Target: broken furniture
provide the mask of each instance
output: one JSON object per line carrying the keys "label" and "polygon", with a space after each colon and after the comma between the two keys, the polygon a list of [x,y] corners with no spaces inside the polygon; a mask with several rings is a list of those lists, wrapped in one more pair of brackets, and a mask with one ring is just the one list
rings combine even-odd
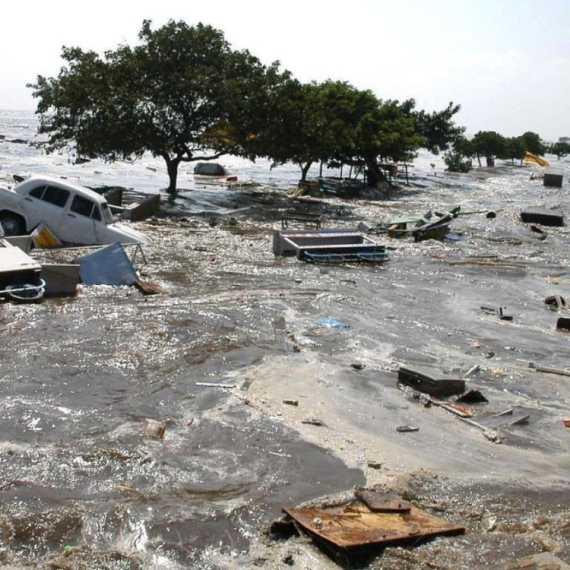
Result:
{"label": "broken furniture", "polygon": [[312,503],[294,508],[284,508],[283,512],[289,517],[282,524],[292,521],[296,528],[323,542],[328,546],[339,550],[346,554],[363,554],[379,548],[409,543],[416,543],[420,540],[438,536],[464,534],[464,527],[446,521],[428,513],[404,501],[392,493],[378,490],[357,489],[354,496],[337,501],[324,499],[322,505]]}
{"label": "broken furniture", "polygon": [[456,207],[446,214],[430,211],[424,216],[414,216],[395,218],[389,222],[388,233],[389,237],[399,237],[407,234],[413,236],[415,241],[421,241],[429,239],[441,240],[448,234],[450,223],[460,214],[460,207]]}
{"label": "broken furniture", "polygon": [[291,256],[295,255],[299,259],[304,261],[326,263],[359,262],[366,262],[383,263],[389,259],[384,246],[379,245],[357,230],[321,229],[313,231],[289,230],[274,231],[273,242],[273,251],[274,255]]}
{"label": "broken furniture", "polygon": [[542,224],[540,225],[548,226],[559,227],[564,225],[564,216],[555,212],[538,209],[526,209],[521,212],[521,220],[525,223]]}
{"label": "broken furniture", "polygon": [[290,222],[297,222],[301,223],[305,225],[314,225],[316,229],[320,229],[322,225],[322,214],[312,214],[293,210],[291,211],[287,211],[282,214],[281,219],[282,228],[284,229],[288,228]]}
{"label": "broken furniture", "polygon": [[398,383],[409,387],[420,392],[439,397],[447,397],[465,393],[465,381],[461,379],[450,378],[444,375],[439,371],[435,369],[424,367],[414,367],[414,369],[405,366],[401,366],[398,372]]}

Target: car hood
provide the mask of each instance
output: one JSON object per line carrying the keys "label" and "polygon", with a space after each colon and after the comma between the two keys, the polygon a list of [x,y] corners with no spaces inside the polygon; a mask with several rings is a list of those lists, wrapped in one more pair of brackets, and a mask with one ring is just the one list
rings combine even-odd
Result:
{"label": "car hood", "polygon": [[116,222],[107,226],[108,230],[109,230],[119,238],[120,237],[122,238],[117,241],[121,241],[123,243],[131,243],[150,244],[152,241],[148,236],[126,225]]}

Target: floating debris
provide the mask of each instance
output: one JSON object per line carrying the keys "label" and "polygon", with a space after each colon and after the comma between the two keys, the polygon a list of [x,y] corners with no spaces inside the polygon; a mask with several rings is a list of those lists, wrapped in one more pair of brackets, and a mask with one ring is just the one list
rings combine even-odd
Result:
{"label": "floating debris", "polygon": [[398,381],[399,383],[424,393],[434,396],[450,396],[463,393],[465,390],[465,381],[461,379],[457,379],[445,377],[441,372],[435,369],[424,367],[421,368],[417,367],[413,369],[405,366],[401,366],[398,372]]}
{"label": "floating debris", "polygon": [[355,497],[340,504],[330,504],[322,507],[314,506],[291,508],[284,508],[283,511],[301,530],[346,554],[361,554],[388,546],[409,543],[417,544],[420,540],[439,536],[463,534],[466,528],[450,523],[403,501],[394,494],[387,495],[380,493],[360,489],[356,492],[367,501]]}
{"label": "floating debris", "polygon": [[397,432],[402,433],[415,432],[419,431],[420,428],[416,426],[406,425],[402,426],[398,426],[396,429]]}

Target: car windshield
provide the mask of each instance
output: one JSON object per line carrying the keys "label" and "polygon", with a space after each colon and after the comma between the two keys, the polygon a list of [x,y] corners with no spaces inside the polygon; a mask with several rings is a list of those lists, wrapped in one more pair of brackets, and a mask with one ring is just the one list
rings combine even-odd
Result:
{"label": "car windshield", "polygon": [[111,224],[115,222],[114,221],[113,215],[107,202],[101,204],[101,208],[103,215],[104,222],[107,224]]}

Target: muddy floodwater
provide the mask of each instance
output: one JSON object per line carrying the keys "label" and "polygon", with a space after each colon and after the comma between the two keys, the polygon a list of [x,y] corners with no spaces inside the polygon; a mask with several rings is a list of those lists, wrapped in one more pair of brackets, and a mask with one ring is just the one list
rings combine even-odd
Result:
{"label": "muddy floodwater", "polygon": [[[146,297],[129,287],[83,286],[75,298],[46,300],[36,305],[0,304],[0,566],[8,568],[195,569],[276,568],[474,569],[494,567],[545,550],[570,563],[570,429],[562,424],[570,415],[570,378],[533,371],[528,362],[563,370],[569,365],[570,333],[556,330],[556,320],[567,312],[548,309],[542,299],[559,293],[570,302],[570,233],[567,226],[536,233],[519,220],[522,206],[543,206],[567,214],[570,187],[548,188],[529,177],[540,168],[503,165],[462,176],[445,175],[439,159],[421,156],[408,187],[403,184],[381,200],[298,199],[287,196],[298,175],[294,168],[270,171],[267,164],[230,163],[231,173],[248,182],[241,186],[183,176],[183,190],[175,200],[164,199],[162,216],[132,225],[153,238],[138,266],[144,278],[163,287],[163,294]],[[364,561],[335,560],[303,537],[274,541],[265,530],[284,507],[365,484],[380,484],[404,493],[414,504],[466,528],[466,533],[404,548],[390,548]],[[494,220],[479,213],[457,217],[446,240],[421,242],[372,236],[388,247],[391,259],[384,265],[313,265],[273,255],[271,242],[283,212],[294,207],[325,215],[325,228],[381,223],[402,214],[446,211],[458,204],[464,213],[495,211]],[[132,194],[156,192],[166,182],[161,163],[149,159],[135,167],[92,163],[73,167],[65,156],[47,156],[31,146],[0,141],[0,172],[6,185],[12,174],[41,173],[133,188]],[[485,438],[482,431],[437,407],[426,407],[397,389],[397,370],[400,364],[436,366],[461,377],[476,364],[481,368],[467,378],[467,387],[479,389],[489,401],[471,408],[490,427],[499,427],[500,445]],[[0,134],[35,140],[31,116],[4,114]],[[510,409],[515,417],[529,415],[527,424],[511,426],[488,417]],[[512,322],[480,309],[482,305],[508,307]],[[165,424],[164,438],[154,437],[148,419]],[[318,323],[325,316],[349,326],[329,329]],[[418,426],[417,433],[397,433],[402,425]],[[227,385],[231,388],[203,386],[199,383]],[[302,422],[318,418],[322,426]]]}

